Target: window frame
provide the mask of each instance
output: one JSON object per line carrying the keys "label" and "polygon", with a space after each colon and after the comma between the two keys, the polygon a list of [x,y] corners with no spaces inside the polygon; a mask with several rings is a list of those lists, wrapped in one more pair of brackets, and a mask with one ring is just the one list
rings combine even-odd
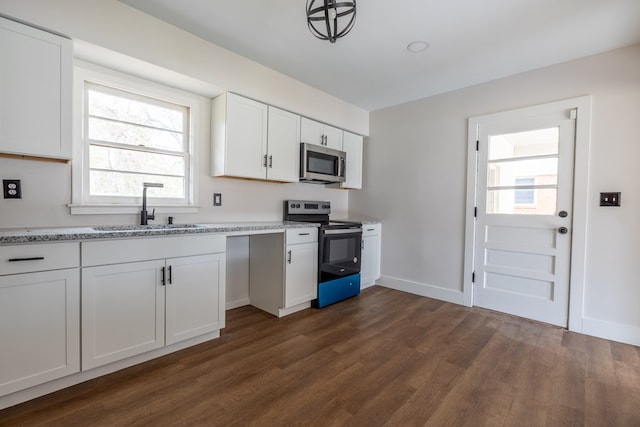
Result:
{"label": "window frame", "polygon": [[160,213],[176,214],[181,213],[197,213],[199,209],[198,202],[198,146],[203,144],[195,144],[205,135],[202,113],[208,99],[198,95],[128,74],[76,59],[74,66],[74,91],[73,114],[74,118],[72,176],[72,202],[69,206],[72,214],[111,214],[138,213],[142,202],[142,187],[138,197],[89,196],[89,142],[85,135],[88,117],[86,113],[86,90],[85,82],[131,93],[135,96],[141,96],[187,107],[189,119],[185,131],[186,164],[185,169],[185,198],[178,202],[174,199],[150,198],[147,202]]}

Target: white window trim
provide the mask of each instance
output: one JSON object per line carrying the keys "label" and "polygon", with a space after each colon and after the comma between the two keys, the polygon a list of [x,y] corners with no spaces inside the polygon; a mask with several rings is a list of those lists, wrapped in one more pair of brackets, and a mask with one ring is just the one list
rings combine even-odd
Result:
{"label": "white window trim", "polygon": [[196,144],[206,136],[204,128],[207,124],[202,114],[209,100],[201,96],[86,62],[76,59],[74,66],[73,121],[73,152],[71,173],[72,185],[72,203],[68,205],[72,214],[135,214],[141,210],[142,188],[139,203],[131,204],[97,204],[84,199],[85,188],[89,185],[86,171],[88,159],[88,150],[83,140],[84,112],[84,82],[87,81],[128,91],[146,96],[152,96],[170,102],[188,107],[190,112],[188,148],[190,161],[188,168],[189,189],[186,204],[153,204],[149,206],[155,208],[157,213],[170,214],[199,213],[198,198],[198,158],[202,155],[198,150],[207,144]]}

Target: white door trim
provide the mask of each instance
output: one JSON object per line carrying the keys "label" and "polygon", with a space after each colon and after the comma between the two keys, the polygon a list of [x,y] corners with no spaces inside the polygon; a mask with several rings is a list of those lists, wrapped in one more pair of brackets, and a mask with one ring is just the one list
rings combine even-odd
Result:
{"label": "white door trim", "polygon": [[473,293],[472,276],[474,264],[475,232],[475,223],[474,212],[476,204],[477,158],[476,145],[478,124],[495,119],[499,116],[505,119],[541,114],[551,107],[559,109],[577,109],[573,204],[573,217],[571,251],[569,308],[569,331],[583,332],[584,287],[586,260],[586,246],[588,186],[589,154],[592,98],[590,95],[498,113],[468,118],[467,184],[463,291],[464,305],[473,306]]}

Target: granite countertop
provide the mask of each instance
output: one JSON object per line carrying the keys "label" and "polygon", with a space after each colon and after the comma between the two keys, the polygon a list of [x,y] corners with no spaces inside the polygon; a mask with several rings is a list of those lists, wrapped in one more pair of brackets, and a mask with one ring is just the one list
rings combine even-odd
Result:
{"label": "granite countertop", "polygon": [[269,230],[278,230],[292,228],[302,228],[321,225],[314,223],[307,223],[284,221],[275,221],[271,222],[248,222],[204,224],[178,224],[166,225],[154,224],[146,226],[136,225],[91,226],[83,227],[22,228],[0,229],[0,244],[11,244],[56,241],[75,241],[101,239],[173,235],[205,233],[224,233]]}
{"label": "granite countertop", "polygon": [[383,221],[382,220],[369,217],[361,216],[353,216],[353,217],[334,219],[332,219],[332,221],[337,222],[359,222],[363,224],[362,225],[383,223]]}

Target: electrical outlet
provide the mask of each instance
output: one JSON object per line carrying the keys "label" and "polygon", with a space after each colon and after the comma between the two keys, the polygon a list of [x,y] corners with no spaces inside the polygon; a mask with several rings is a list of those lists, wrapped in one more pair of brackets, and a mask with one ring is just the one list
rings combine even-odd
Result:
{"label": "electrical outlet", "polygon": [[221,193],[214,193],[213,196],[213,206],[221,206],[222,204],[222,197]]}
{"label": "electrical outlet", "polygon": [[621,193],[619,192],[602,192],[604,193],[600,193],[600,206],[620,206],[620,199]]}
{"label": "electrical outlet", "polygon": [[4,198],[7,199],[22,199],[21,190],[21,181],[13,179],[14,180],[3,180],[3,184]]}

